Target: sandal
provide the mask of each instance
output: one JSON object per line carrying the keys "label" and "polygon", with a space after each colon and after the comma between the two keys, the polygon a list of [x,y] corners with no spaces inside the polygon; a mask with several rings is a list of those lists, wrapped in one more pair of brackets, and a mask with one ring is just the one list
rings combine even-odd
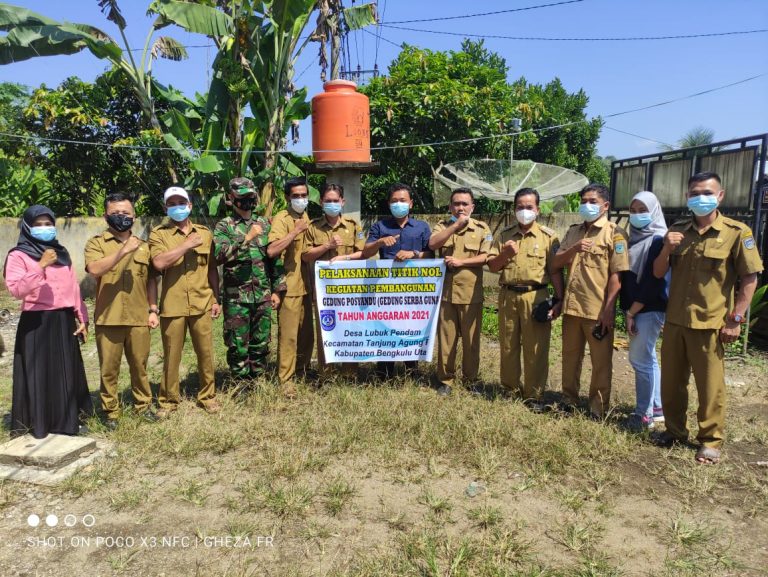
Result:
{"label": "sandal", "polygon": [[695,458],[696,462],[700,464],[713,465],[718,464],[720,460],[721,456],[721,451],[715,448],[702,446],[697,452]]}

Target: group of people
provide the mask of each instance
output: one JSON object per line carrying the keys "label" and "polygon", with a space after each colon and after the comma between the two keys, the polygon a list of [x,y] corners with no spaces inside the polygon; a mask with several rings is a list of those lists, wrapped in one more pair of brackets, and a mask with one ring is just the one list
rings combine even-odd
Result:
{"label": "group of people", "polygon": [[[686,194],[692,217],[667,227],[658,199],[649,191],[638,192],[630,204],[629,234],[608,219],[609,190],[597,183],[580,190],[582,223],[570,227],[561,243],[555,231],[538,223],[540,198],[536,189],[520,189],[514,196],[515,223],[494,236],[486,223],[473,218],[474,194],[466,187],[452,191],[449,217],[434,227],[411,217],[413,190],[398,182],[388,191],[391,216],[374,223],[366,237],[359,223],[344,215],[344,188],[328,183],[321,191],[322,216],[311,221],[307,214],[309,192],[305,179],[293,178],[284,185],[287,207],[270,220],[256,214],[259,196],[250,179],[233,178],[225,199],[232,212],[212,230],[189,219],[192,207],[187,191],[175,186],[164,191],[166,221],[151,231],[147,243],[133,234],[134,208],[130,196],[110,193],[105,200],[106,231],[88,240],[85,250],[86,271],[96,279],[95,332],[101,372],[100,399],[108,427],[115,427],[120,410],[117,381],[123,353],[128,360],[135,411],[150,420],[167,417],[180,403],[179,367],[187,330],[198,358],[198,405],[211,414],[220,411],[214,380],[212,320],[223,313],[223,333],[231,376],[248,381],[266,370],[273,309],[278,311],[277,375],[283,395],[295,398],[297,377],[307,377],[315,341],[318,370],[328,372],[318,320],[312,304],[314,262],[380,258],[398,261],[434,257],[445,259],[446,273],[438,320],[435,386],[439,395],[450,395],[457,379],[458,344],[462,347],[461,372],[464,385],[478,386],[484,266],[499,274],[500,381],[503,388],[538,413],[547,409],[542,399],[548,380],[551,321],[562,315],[562,411],[571,412],[578,408],[581,370],[587,344],[592,366],[587,408],[592,419],[604,419],[610,406],[614,324],[617,301],[623,308],[630,340],[629,359],[635,371],[636,407],[628,425],[639,432],[664,419],[667,431],[655,438],[661,446],[687,442],[688,381],[692,369],[699,397],[697,462],[719,462],[725,414],[724,345],[738,338],[762,265],[750,228],[717,211],[725,193],[716,173],[692,175]],[[19,241],[6,258],[5,277],[10,293],[23,301],[14,357],[12,431],[42,437],[50,433],[77,434],[84,416],[93,412],[78,344],[88,334],[88,316],[68,251],[57,242],[54,213],[43,206],[32,206],[23,215]],[[146,370],[151,329],[160,326],[163,345],[163,374],[155,414]],[[394,363],[378,363],[375,373],[385,379],[394,373]],[[659,364],[655,347],[663,326],[664,336]],[[355,372],[355,364],[344,364],[345,373]]]}

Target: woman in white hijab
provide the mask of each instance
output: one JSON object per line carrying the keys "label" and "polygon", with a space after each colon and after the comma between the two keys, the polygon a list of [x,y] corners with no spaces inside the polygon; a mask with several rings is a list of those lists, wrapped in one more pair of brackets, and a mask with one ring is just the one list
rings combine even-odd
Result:
{"label": "woman in white hijab", "polygon": [[660,372],[656,351],[656,343],[664,323],[668,294],[668,278],[657,279],[652,272],[653,262],[661,250],[667,226],[657,197],[652,192],[642,191],[634,196],[630,205],[630,230],[629,253],[630,269],[622,274],[621,307],[625,312],[627,330],[630,336],[629,359],[635,371],[636,406],[627,426],[634,431],[650,430],[656,422],[664,421],[660,395]]}

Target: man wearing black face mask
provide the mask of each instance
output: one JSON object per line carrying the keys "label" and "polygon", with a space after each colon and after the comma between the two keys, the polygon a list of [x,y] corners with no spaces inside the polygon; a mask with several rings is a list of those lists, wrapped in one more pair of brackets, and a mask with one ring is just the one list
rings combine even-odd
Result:
{"label": "man wearing black face mask", "polygon": [[272,309],[277,309],[286,290],[282,260],[269,258],[267,252],[270,223],[266,218],[252,214],[257,202],[256,190],[252,181],[246,178],[239,177],[231,180],[227,201],[234,209],[234,215],[223,219],[217,223],[214,232],[214,248],[217,262],[223,265],[223,286],[224,340],[227,347],[227,359],[231,375],[236,378],[249,379],[260,376],[265,371],[269,350]]}
{"label": "man wearing black face mask", "polygon": [[131,197],[120,192],[107,195],[105,202],[105,219],[109,229],[87,241],[85,252],[86,269],[96,280],[95,333],[101,373],[100,394],[107,427],[111,429],[116,428],[119,415],[118,388],[119,370],[124,350],[129,366],[135,411],[149,420],[156,420],[150,409],[152,398],[146,368],[150,345],[150,329],[159,326],[157,299],[156,271],[152,268],[148,244],[131,233],[134,220],[134,209]]}

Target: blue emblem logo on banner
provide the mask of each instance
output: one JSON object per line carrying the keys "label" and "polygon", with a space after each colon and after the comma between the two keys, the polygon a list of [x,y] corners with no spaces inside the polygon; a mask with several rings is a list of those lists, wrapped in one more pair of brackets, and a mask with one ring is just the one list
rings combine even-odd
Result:
{"label": "blue emblem logo on banner", "polygon": [[335,310],[320,310],[320,322],[322,329],[326,331],[330,331],[334,329],[336,325],[336,319]]}

